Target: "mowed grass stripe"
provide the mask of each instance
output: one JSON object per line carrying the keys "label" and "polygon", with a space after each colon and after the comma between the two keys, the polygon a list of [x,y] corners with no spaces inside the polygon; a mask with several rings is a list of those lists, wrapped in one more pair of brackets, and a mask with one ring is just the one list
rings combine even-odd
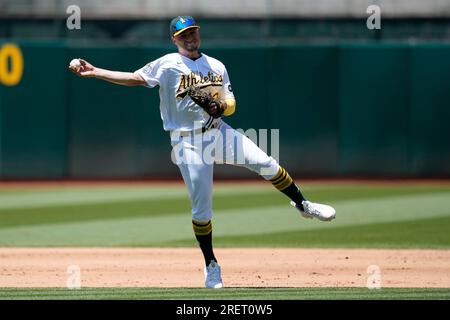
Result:
{"label": "mowed grass stripe", "polygon": [[59,190],[45,191],[36,190],[35,192],[18,192],[11,194],[0,193],[0,209],[29,208],[49,207],[54,206],[74,205],[124,201],[129,202],[130,200],[180,198],[187,198],[187,192],[183,192],[182,188],[170,188],[164,187],[160,189],[152,188],[97,188],[85,189],[63,188]]}
{"label": "mowed grass stripe", "polygon": [[450,216],[450,194],[440,193],[431,195],[418,195],[371,199],[360,199],[329,202],[337,209],[337,218],[331,222],[323,222],[315,220],[300,218],[297,210],[285,203],[279,206],[229,210],[216,210],[214,221],[215,225],[214,229],[216,235],[233,235],[269,232],[282,227],[284,231],[293,230],[331,229],[343,226],[358,225],[369,223],[380,223],[392,221],[404,221],[423,218],[431,218],[445,216]]}
{"label": "mowed grass stripe", "polygon": [[[11,191],[5,190],[0,190],[0,209],[31,208],[72,205],[78,205],[113,202],[127,202],[135,200],[182,199],[187,198],[187,191],[184,185],[180,184],[169,187],[165,186],[137,187],[90,187],[82,189],[78,187],[63,187],[59,189],[43,190],[37,188],[33,190],[28,189]],[[450,187],[424,186],[407,186],[397,187],[391,186],[385,187],[364,185],[360,186],[337,185],[326,186],[310,185],[306,184],[301,186],[306,196],[317,201],[351,199],[356,192],[359,198],[368,198],[392,196],[429,193],[444,191],[450,192]],[[260,183],[237,185],[215,185],[214,190],[215,195],[224,195],[277,192],[274,188],[267,183],[261,181]]]}
{"label": "mowed grass stripe", "polygon": [[[183,199],[174,198],[166,199],[136,200],[132,201],[110,202],[93,204],[42,207],[30,208],[4,209],[0,210],[0,229],[18,226],[26,226],[44,224],[99,220],[106,220],[143,217],[155,217],[182,214],[186,214],[190,215],[191,209],[191,205],[187,196]],[[279,195],[265,196],[263,201],[260,201],[261,194],[241,194],[239,195],[219,195],[215,197],[216,206],[224,209],[247,208],[263,205],[273,205],[273,203],[280,202]]]}
{"label": "mowed grass stripe", "polygon": [[157,288],[84,288],[71,290],[67,289],[42,288],[32,289],[0,289],[0,299],[53,300],[81,300],[85,299],[94,300],[118,299],[161,300],[218,300],[222,299],[229,300],[245,299],[258,300],[331,300],[352,300],[413,299],[417,300],[424,299],[450,299],[450,289],[418,288],[386,288],[370,290],[366,288],[225,288],[220,290],[183,288],[169,288],[165,289]]}
{"label": "mowed grass stripe", "polygon": [[[0,191],[0,209],[31,208],[76,205],[116,202],[129,202],[135,200],[184,199],[188,199],[188,191],[181,183],[180,184],[168,187],[155,185],[154,186],[128,187],[89,187],[81,189],[78,187],[63,187],[59,189],[43,190],[38,189],[17,191]],[[267,191],[268,187],[264,183],[260,185],[255,184],[250,187],[246,186],[237,186],[233,189],[228,186],[218,186],[216,191],[222,195],[229,195],[245,193],[257,193],[261,191]]]}
{"label": "mowed grass stripe", "polygon": [[[214,240],[216,247],[307,247],[330,248],[411,248],[431,248],[450,249],[450,216],[448,217],[420,219],[398,222],[378,223],[322,229],[267,233],[262,237],[259,235],[217,236]],[[190,246],[190,241],[175,241],[165,244],[169,246]]]}
{"label": "mowed grass stripe", "polygon": [[[428,195],[400,196],[396,198],[337,202],[333,203],[338,211],[338,218],[329,224],[315,220],[300,219],[296,210],[283,201],[284,205],[280,206],[216,210],[213,225],[215,237],[239,237],[253,235],[254,246],[263,243],[270,246],[271,240],[267,235],[272,233],[289,234],[297,233],[301,231],[320,229],[326,231],[347,226],[425,219],[450,216],[450,198],[445,194]],[[155,246],[162,245],[167,246],[175,244],[195,246],[190,222],[191,217],[189,212],[183,213],[145,217],[134,217],[118,219],[107,219],[92,221],[54,223],[30,226],[20,226],[0,229],[0,245],[7,246]],[[229,238],[232,245],[240,246],[238,242]],[[285,238],[285,245],[289,246],[291,242],[290,238]]]}
{"label": "mowed grass stripe", "polygon": [[77,222],[108,220],[139,217],[146,217],[175,214],[182,211],[189,212],[190,204],[188,198],[184,199],[177,199],[139,200],[129,201],[100,203],[96,204],[57,206],[30,208],[6,209],[0,210],[0,229],[21,226],[27,226],[70,223]]}
{"label": "mowed grass stripe", "polygon": [[[47,207],[39,205],[32,208],[7,208],[0,209],[0,229],[19,226],[27,226],[43,224],[117,219],[141,217],[149,217],[164,216],[190,212],[190,204],[187,195],[179,196],[185,191],[183,186],[174,189],[174,198],[139,199],[129,200],[130,194],[126,193],[124,198],[118,196],[117,190],[109,190],[113,193],[109,196],[118,198],[113,201],[105,201],[104,195],[96,200],[101,202],[96,203],[57,205],[61,194],[55,193],[55,203]],[[320,189],[316,185],[308,194],[315,200],[333,204],[346,199],[352,199],[344,209],[348,210],[352,204],[357,209],[361,200],[380,200],[399,197],[403,195],[408,196],[423,196],[431,193],[450,195],[450,191],[441,190],[437,191],[434,187],[401,188],[384,190],[378,187],[372,189],[346,186],[341,190],[336,186]],[[260,208],[274,207],[279,204],[281,209],[289,203],[286,197],[269,186],[268,187],[252,189],[248,186],[239,188],[233,190],[234,186],[221,186],[215,191],[214,204],[215,209],[220,211],[233,209]],[[144,194],[138,193],[139,198]],[[99,193],[105,192],[102,188]],[[385,211],[389,208],[380,208]],[[166,194],[172,194],[168,190]]]}

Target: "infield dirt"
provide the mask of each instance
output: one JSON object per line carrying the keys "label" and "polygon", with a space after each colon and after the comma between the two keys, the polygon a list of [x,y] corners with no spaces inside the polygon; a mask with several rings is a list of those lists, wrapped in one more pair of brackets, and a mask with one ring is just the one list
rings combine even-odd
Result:
{"label": "infield dirt", "polygon": [[[216,255],[222,268],[224,286],[229,287],[366,287],[369,279],[372,274],[369,266],[376,266],[380,269],[381,287],[409,287],[450,288],[450,250],[326,249],[269,248],[216,248]],[[66,287],[70,275],[70,266],[80,267],[81,287],[203,287],[203,259],[198,248],[0,248],[0,287]]]}

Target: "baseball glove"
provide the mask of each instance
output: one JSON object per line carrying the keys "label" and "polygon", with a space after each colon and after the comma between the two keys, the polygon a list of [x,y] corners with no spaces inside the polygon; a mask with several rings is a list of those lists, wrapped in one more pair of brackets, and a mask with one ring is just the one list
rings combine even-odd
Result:
{"label": "baseball glove", "polygon": [[214,118],[218,118],[222,116],[224,109],[219,99],[215,98],[208,92],[204,91],[199,88],[195,86],[188,87],[187,93],[195,103],[201,107],[207,113]]}

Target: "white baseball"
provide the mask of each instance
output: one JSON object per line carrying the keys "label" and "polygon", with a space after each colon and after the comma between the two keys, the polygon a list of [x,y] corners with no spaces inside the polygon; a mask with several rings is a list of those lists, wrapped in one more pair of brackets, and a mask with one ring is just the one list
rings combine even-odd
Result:
{"label": "white baseball", "polygon": [[81,61],[80,63],[79,59],[72,59],[70,62],[70,67],[72,68],[76,68],[81,67]]}

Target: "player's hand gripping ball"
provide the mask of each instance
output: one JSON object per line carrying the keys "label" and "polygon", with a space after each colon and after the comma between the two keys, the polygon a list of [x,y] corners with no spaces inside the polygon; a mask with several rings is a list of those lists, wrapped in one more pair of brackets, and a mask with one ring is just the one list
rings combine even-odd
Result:
{"label": "player's hand gripping ball", "polygon": [[69,66],[69,70],[74,73],[78,76],[83,77],[94,77],[95,75],[95,67],[91,64],[83,59],[79,58],[80,59],[74,59],[70,62]]}
{"label": "player's hand gripping ball", "polygon": [[78,59],[72,59],[70,62],[69,67],[75,70],[76,70],[82,66],[80,60]]}

